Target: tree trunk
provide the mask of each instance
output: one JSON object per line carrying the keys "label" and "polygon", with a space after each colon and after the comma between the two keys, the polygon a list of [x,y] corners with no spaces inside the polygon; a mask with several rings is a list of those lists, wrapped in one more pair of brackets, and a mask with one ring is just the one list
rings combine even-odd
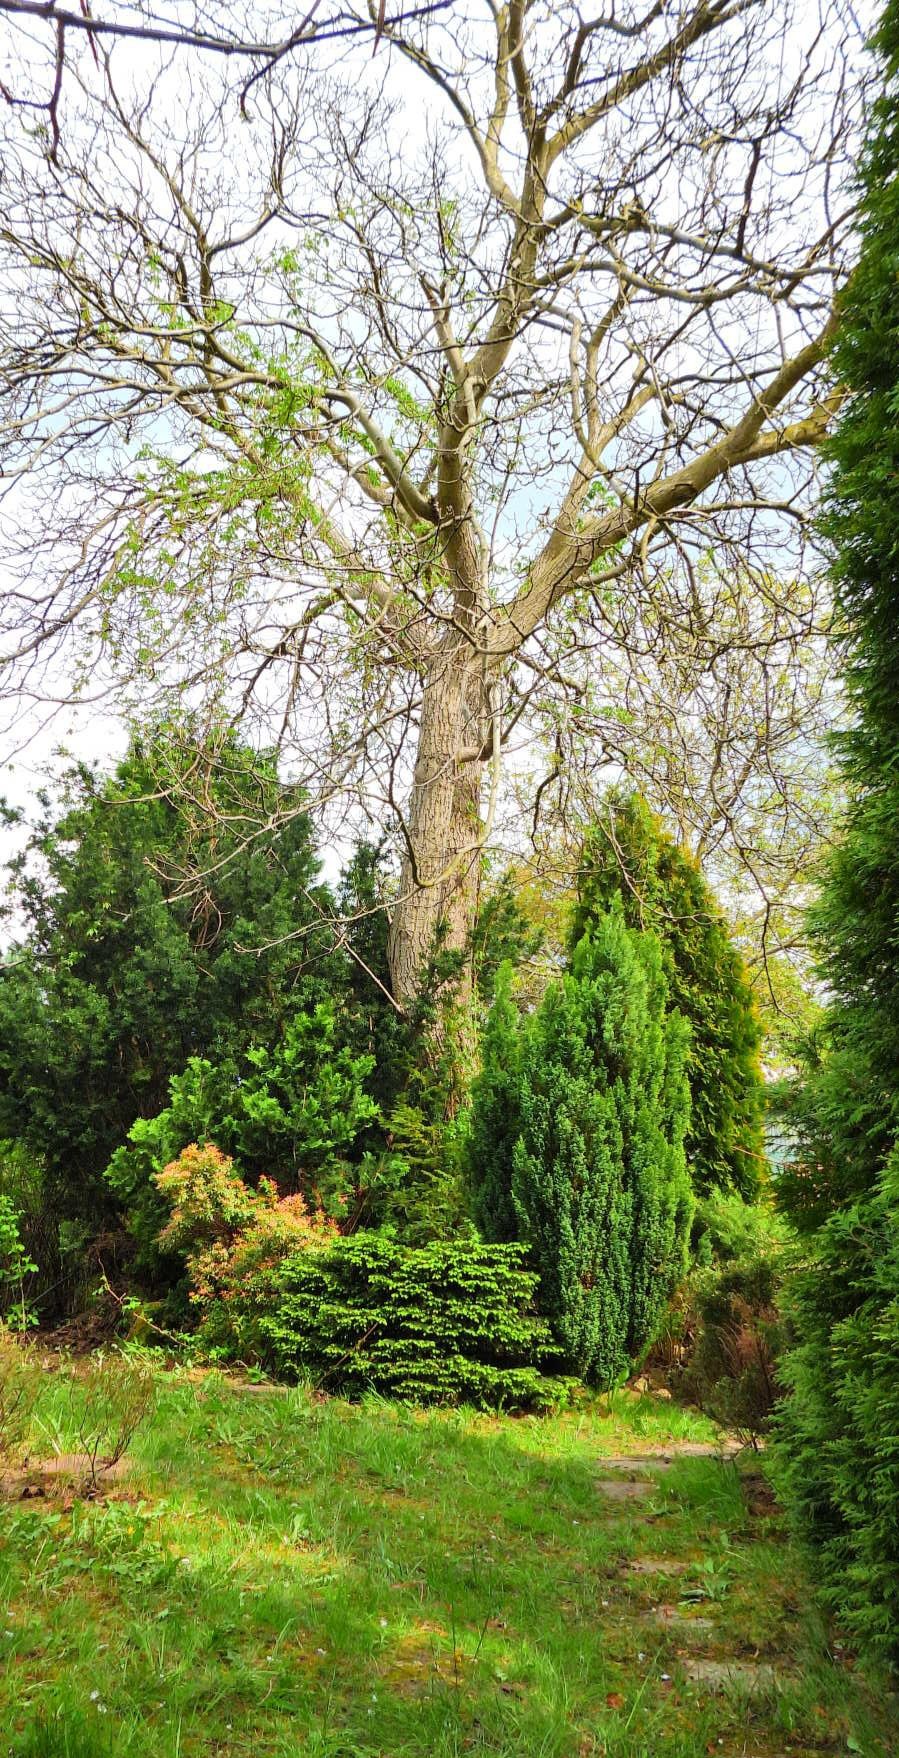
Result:
{"label": "tree trunk", "polygon": [[472,932],[476,921],[480,865],[480,803],[484,764],[481,752],[484,734],[481,678],[467,647],[446,652],[424,680],[417,759],[406,822],[407,848],[402,867],[399,898],[391,920],[388,953],[393,993],[405,1008],[419,996],[424,971],[435,951],[462,951],[465,960],[453,996],[462,1005],[470,1000],[472,988]]}

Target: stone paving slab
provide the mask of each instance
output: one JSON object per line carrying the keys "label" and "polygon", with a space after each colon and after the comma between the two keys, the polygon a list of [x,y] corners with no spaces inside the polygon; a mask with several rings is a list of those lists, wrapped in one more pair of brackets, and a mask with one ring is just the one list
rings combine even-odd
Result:
{"label": "stone paving slab", "polygon": [[742,1450],[738,1444],[729,1442],[721,1444],[693,1442],[684,1442],[639,1454],[621,1455],[600,1459],[598,1463],[603,1471],[608,1470],[627,1472],[633,1470],[667,1470],[682,1459],[706,1458],[718,1460],[724,1463],[732,1461]]}
{"label": "stone paving slab", "polygon": [[682,1575],[692,1571],[696,1566],[684,1560],[660,1558],[636,1558],[628,1561],[622,1565],[622,1572],[628,1576],[651,1577],[660,1575],[668,1577]]}
{"label": "stone paving slab", "polygon": [[595,1479],[595,1487],[598,1493],[608,1500],[620,1502],[645,1499],[653,1493],[656,1485],[647,1478],[632,1480],[621,1478]]}
{"label": "stone paving slab", "polygon": [[692,1683],[705,1685],[713,1694],[732,1688],[738,1688],[752,1695],[768,1694],[789,1682],[790,1674],[766,1662],[730,1659],[723,1660],[700,1656],[692,1656],[681,1663],[686,1678]]}

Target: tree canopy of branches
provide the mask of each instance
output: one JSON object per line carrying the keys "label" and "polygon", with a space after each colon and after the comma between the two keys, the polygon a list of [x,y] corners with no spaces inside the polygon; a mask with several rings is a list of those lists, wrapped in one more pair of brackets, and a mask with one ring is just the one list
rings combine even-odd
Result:
{"label": "tree canopy of branches", "polygon": [[895,1361],[899,1333],[899,969],[896,957],[899,887],[896,851],[899,820],[899,567],[895,538],[899,504],[899,440],[895,417],[899,380],[899,291],[895,271],[899,208],[899,8],[890,0],[876,42],[883,80],[863,164],[862,256],[842,305],[836,359],[851,393],[832,446],[835,467],[828,519],[848,692],[855,715],[840,749],[851,800],[845,836],[834,856],[814,921],[821,973],[830,993],[824,1054],[803,1095],[804,1140],[782,1191],[793,1219],[806,1232],[807,1262],[796,1283],[792,1320],[798,1345],[786,1364],[791,1390],[782,1419],[782,1456],[789,1499],[821,1568],[829,1601],[868,1651],[899,1667],[899,1402]]}
{"label": "tree canopy of branches", "polygon": [[757,644],[751,618],[716,624],[716,600],[698,585],[711,560],[747,600],[771,598],[774,577],[801,578],[801,527],[814,458],[839,400],[824,368],[835,286],[844,278],[848,220],[840,189],[853,117],[851,19],[754,0],[623,0],[588,19],[576,5],[463,0],[427,16],[345,5],[368,47],[304,48],[259,69],[249,96],[229,81],[228,59],[198,46],[167,60],[164,44],[131,49],[96,32],[66,67],[64,111],[38,125],[22,105],[6,106],[1,237],[7,295],[0,314],[9,619],[3,649],[9,686],[37,698],[106,691],[214,702],[278,745],[314,805],[357,800],[396,828],[403,863],[388,945],[393,992],[408,1008],[436,943],[463,951],[470,944],[482,850],[495,827],[504,753],[566,694],[613,720],[621,672],[652,638],[668,656]]}

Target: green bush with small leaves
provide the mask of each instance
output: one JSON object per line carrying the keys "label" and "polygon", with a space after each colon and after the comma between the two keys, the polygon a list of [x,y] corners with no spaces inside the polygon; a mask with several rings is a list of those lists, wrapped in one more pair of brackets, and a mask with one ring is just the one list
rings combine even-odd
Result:
{"label": "green bush with small leaves", "polygon": [[262,1177],[272,1177],[285,1195],[300,1194],[312,1209],[321,1209],[338,1221],[354,1213],[360,1179],[368,1172],[352,1158],[357,1142],[380,1113],[365,1087],[374,1060],[340,1044],[334,1005],[322,1003],[310,1013],[297,1012],[288,1022],[276,1048],[251,1047],[239,1063],[216,1066],[204,1058],[192,1057],[185,1070],[170,1081],[170,1105],[154,1118],[137,1120],[105,1171],[140,1250],[140,1265],[157,1274],[165,1267],[159,1240],[169,1215],[157,1184],[158,1175],[190,1144],[213,1143],[233,1160],[237,1174],[256,1185]]}

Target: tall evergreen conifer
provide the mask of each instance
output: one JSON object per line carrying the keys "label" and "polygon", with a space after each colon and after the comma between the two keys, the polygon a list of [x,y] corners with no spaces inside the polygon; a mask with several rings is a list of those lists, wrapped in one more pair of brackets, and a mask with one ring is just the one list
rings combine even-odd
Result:
{"label": "tall evergreen conifer", "polygon": [[845,837],[833,861],[814,920],[822,976],[831,993],[823,1056],[807,1085],[802,1106],[803,1142],[784,1192],[792,1217],[807,1234],[808,1264],[797,1280],[793,1316],[799,1344],[786,1365],[791,1390],[781,1418],[780,1457],[784,1489],[819,1562],[830,1602],[867,1649],[899,1666],[899,1156],[896,1144],[899,1121],[899,3],[890,0],[875,42],[883,70],[883,90],[873,109],[862,171],[862,253],[842,303],[833,364],[849,394],[831,450],[835,466],[827,517],[853,727],[841,741],[843,770],[852,801]]}
{"label": "tall evergreen conifer", "polygon": [[484,1069],[475,1089],[470,1134],[470,1164],[476,1211],[488,1236],[524,1240],[540,1277],[540,1301],[571,1364],[590,1381],[608,1387],[624,1376],[652,1339],[684,1262],[692,1205],[683,1142],[690,1107],[684,1068],[689,1029],[678,1013],[666,1010],[667,988],[656,936],[629,930],[619,906],[597,920],[575,949],[569,973],[549,989],[536,1015],[518,1022],[502,983],[488,1027]]}
{"label": "tall evergreen conifer", "polygon": [[679,848],[639,794],[612,790],[585,841],[572,939],[575,945],[591,921],[618,897],[629,925],[653,930],[660,939],[671,1004],[690,1022],[691,1034],[688,1069],[691,1095],[691,1117],[686,1139],[687,1157],[695,1190],[704,1195],[714,1188],[731,1188],[750,1199],[757,1187],[764,1160],[762,1129],[763,1091],[759,1058],[761,1031],[747,972],[716,899],[698,864]]}
{"label": "tall evergreen conifer", "polygon": [[[62,1213],[94,1224],[110,1205],[102,1169],[137,1117],[154,1115],[166,1105],[169,1080],[196,1054],[224,1060],[252,1044],[274,1044],[295,1011],[320,1001],[343,978],[344,962],[333,955],[334,937],[322,920],[330,900],[319,880],[312,825],[297,795],[280,785],[273,762],[228,739],[210,753],[181,729],[164,729],[136,738],[111,776],[76,766],[63,779],[63,812],[43,799],[44,816],[24,853],[12,863],[9,911],[21,940],[0,958],[0,1136],[20,1139],[46,1166],[49,1195]],[[198,833],[185,803],[208,776],[207,820]],[[245,828],[262,814],[286,819],[278,831],[248,838]],[[194,870],[201,878],[194,889],[179,886],[178,876]]]}

